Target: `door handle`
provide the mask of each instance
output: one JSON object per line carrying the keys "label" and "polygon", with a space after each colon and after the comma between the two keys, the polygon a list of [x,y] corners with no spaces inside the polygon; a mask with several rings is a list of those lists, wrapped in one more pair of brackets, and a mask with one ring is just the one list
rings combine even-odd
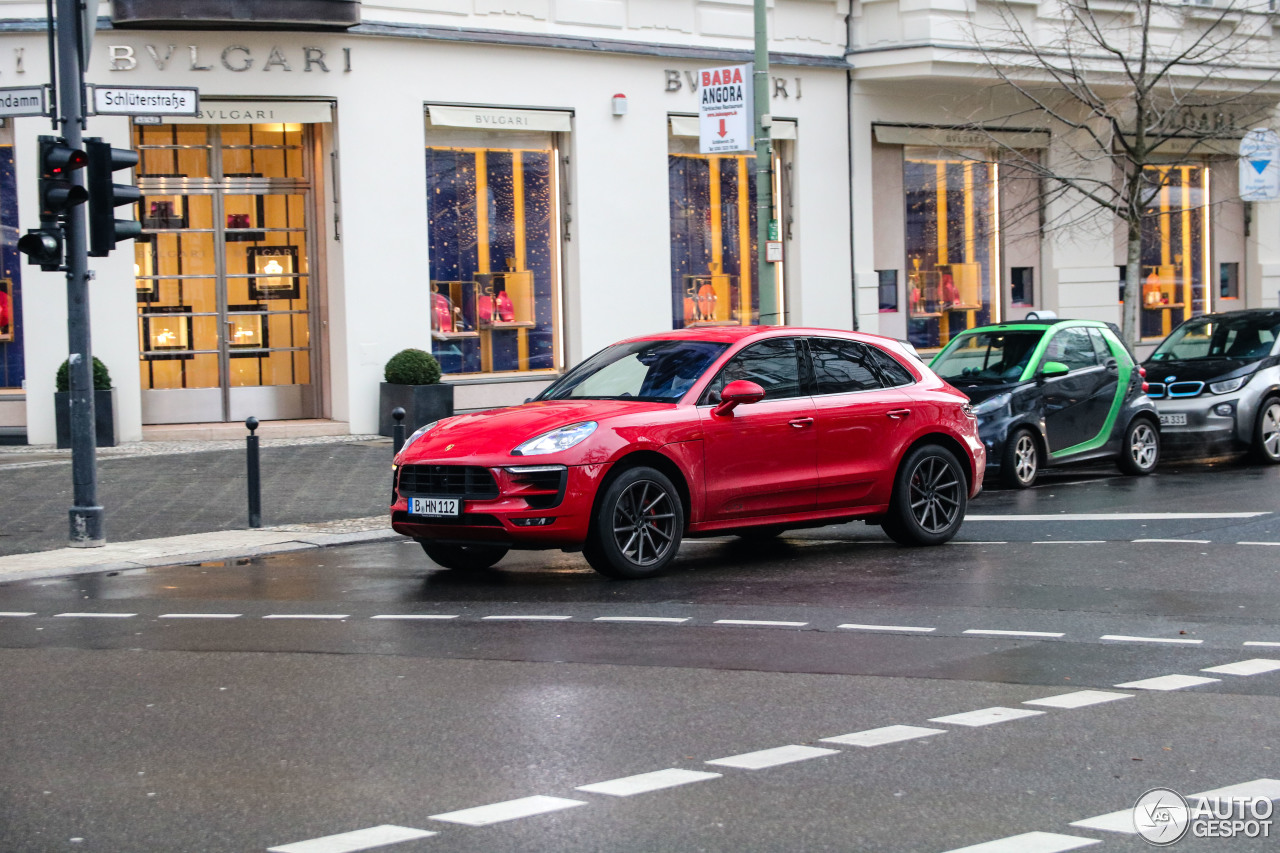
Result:
{"label": "door handle", "polygon": [[802,417],[804,418],[799,418],[789,421],[790,426],[799,429],[805,428],[813,424],[813,418],[809,417]]}
{"label": "door handle", "polygon": [[905,420],[911,413],[911,409],[894,409],[896,410],[891,410],[886,413],[889,418],[896,420]]}

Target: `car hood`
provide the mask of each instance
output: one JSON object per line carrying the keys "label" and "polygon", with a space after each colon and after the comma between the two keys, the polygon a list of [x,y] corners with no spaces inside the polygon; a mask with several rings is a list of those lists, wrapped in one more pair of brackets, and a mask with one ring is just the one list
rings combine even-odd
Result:
{"label": "car hood", "polygon": [[1208,382],[1233,378],[1251,373],[1259,367],[1260,359],[1246,361],[1224,358],[1218,359],[1174,360],[1148,361],[1142,364],[1146,371],[1146,381],[1161,383],[1189,381],[1199,381]]}
{"label": "car hood", "polygon": [[949,380],[951,385],[966,395],[973,404],[978,404],[998,394],[1012,390],[1022,384],[1020,381],[995,383],[991,384],[983,383],[967,383],[961,380]]}
{"label": "car hood", "polygon": [[[526,441],[553,429],[587,421],[598,422],[603,429],[610,425],[640,423],[656,412],[675,409],[675,404],[634,401],[597,400],[533,401],[519,406],[457,416],[446,419],[405,450],[403,462],[501,456],[512,462],[527,457],[511,456],[510,451]],[[551,457],[533,456],[528,459],[538,460]]]}

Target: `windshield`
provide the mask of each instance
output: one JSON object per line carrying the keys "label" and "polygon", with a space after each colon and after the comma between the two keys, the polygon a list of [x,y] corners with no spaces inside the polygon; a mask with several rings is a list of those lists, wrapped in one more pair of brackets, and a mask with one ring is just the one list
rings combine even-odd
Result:
{"label": "windshield", "polygon": [[1033,352],[1045,333],[1044,329],[980,332],[962,335],[937,358],[931,366],[935,373],[947,380],[955,382],[997,384],[1017,381],[1027,366]]}
{"label": "windshield", "polygon": [[633,399],[658,402],[677,402],[727,347],[727,343],[680,340],[652,340],[618,344],[601,351],[580,364],[538,396],[537,400],[586,399]]}
{"label": "windshield", "polygon": [[1151,357],[1151,361],[1229,359],[1249,360],[1262,358],[1269,354],[1280,330],[1280,314],[1267,312],[1252,316],[1221,318],[1204,317],[1191,320],[1175,329],[1157,348]]}

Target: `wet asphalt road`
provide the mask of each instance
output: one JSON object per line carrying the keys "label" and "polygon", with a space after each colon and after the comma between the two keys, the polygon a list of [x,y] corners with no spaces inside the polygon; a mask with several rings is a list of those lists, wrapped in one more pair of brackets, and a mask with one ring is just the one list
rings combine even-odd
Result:
{"label": "wet asphalt road", "polygon": [[[1280,468],[1178,466],[1141,480],[1099,471],[1054,475],[1027,492],[990,490],[976,502],[956,544],[909,551],[862,523],[798,532],[763,547],[722,539],[686,543],[675,571],[660,580],[624,583],[599,578],[575,554],[513,554],[491,573],[471,577],[433,569],[414,543],[363,545],[246,561],[0,584],[0,851],[354,851],[356,840],[308,841],[362,829],[386,851],[945,851],[1040,831],[1050,839],[1006,841],[1005,853],[1064,849],[1087,841],[1098,850],[1150,850],[1137,836],[1070,825],[1128,807],[1147,789],[1161,784],[1186,794],[1280,776],[1280,668],[1251,675],[1200,670],[1253,659],[1280,661]],[[697,781],[630,796],[579,787],[665,769],[698,772]],[[897,725],[933,730],[910,740],[869,747],[821,739]],[[1275,850],[1277,838],[1261,841],[1186,838],[1172,850]],[[489,823],[496,815],[455,812],[530,797],[545,813]],[[994,707],[1041,713],[980,726],[939,718]],[[1124,696],[1072,709],[1025,703],[1085,690]],[[1217,679],[1168,691],[1115,685],[1172,674]],[[808,748],[755,756],[759,769],[707,762],[784,746]]]}

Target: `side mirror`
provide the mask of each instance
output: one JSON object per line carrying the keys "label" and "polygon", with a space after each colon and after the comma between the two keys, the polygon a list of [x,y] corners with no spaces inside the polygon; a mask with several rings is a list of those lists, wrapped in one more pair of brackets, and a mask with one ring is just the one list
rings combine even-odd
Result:
{"label": "side mirror", "polygon": [[1070,372],[1070,368],[1066,364],[1055,361],[1048,361],[1042,367],[1040,373],[1045,378],[1054,378],[1066,375]]}
{"label": "side mirror", "polygon": [[740,404],[757,403],[765,397],[765,391],[759,384],[746,380],[734,380],[727,385],[721,393],[721,401],[713,410],[713,414],[719,416],[732,416],[733,409]]}

